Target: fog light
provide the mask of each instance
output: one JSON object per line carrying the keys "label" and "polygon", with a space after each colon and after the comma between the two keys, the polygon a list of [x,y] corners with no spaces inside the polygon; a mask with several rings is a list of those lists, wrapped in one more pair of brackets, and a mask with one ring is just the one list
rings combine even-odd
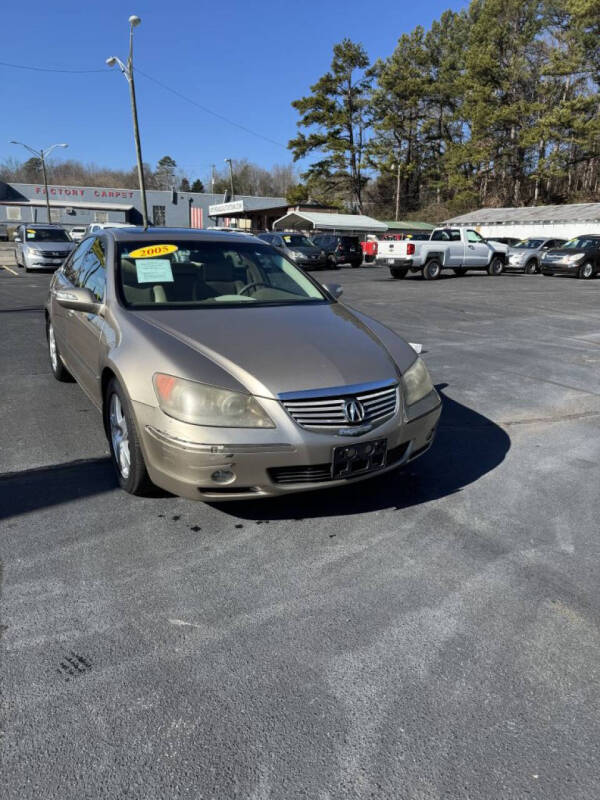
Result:
{"label": "fog light", "polygon": [[211,478],[215,483],[224,484],[229,484],[233,482],[236,477],[234,472],[228,469],[220,469],[212,473]]}

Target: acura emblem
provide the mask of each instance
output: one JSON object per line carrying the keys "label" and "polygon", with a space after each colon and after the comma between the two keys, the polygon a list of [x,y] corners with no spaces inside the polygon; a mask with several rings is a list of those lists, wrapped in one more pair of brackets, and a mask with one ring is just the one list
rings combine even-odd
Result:
{"label": "acura emblem", "polygon": [[361,403],[355,399],[350,399],[345,402],[345,415],[348,422],[355,424],[362,422],[365,418],[365,410]]}

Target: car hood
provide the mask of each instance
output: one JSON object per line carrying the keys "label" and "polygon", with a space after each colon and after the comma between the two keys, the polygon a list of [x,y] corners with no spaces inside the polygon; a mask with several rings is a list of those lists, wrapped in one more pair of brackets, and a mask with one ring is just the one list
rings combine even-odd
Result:
{"label": "car hood", "polygon": [[[261,396],[274,397],[281,393],[342,386],[399,378],[399,370],[390,353],[371,329],[341,304],[325,304],[251,308],[158,310],[133,312],[135,317],[179,340],[211,360],[232,375],[252,393]],[[202,381],[201,367],[198,374],[181,376]],[[408,348],[400,337],[396,337],[401,349]]]}
{"label": "car hood", "polygon": [[24,245],[33,249],[43,251],[55,251],[68,252],[74,248],[74,242],[52,242],[48,241],[40,242],[30,241],[24,243]]}
{"label": "car hood", "polygon": [[307,255],[320,255],[321,249],[315,246],[290,246],[289,250],[294,250]]}
{"label": "car hood", "polygon": [[508,255],[512,255],[525,257],[532,255],[538,255],[539,253],[538,249],[522,248],[508,247]]}
{"label": "car hood", "polygon": [[569,255],[577,254],[584,255],[588,253],[588,251],[582,248],[554,248],[546,251],[546,255],[562,256],[565,257]]}

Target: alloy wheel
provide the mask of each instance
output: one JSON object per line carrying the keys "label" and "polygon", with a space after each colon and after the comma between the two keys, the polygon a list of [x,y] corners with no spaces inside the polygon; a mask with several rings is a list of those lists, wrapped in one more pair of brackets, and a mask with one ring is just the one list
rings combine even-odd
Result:
{"label": "alloy wheel", "polygon": [[115,392],[110,396],[109,413],[110,434],[115,460],[122,477],[126,480],[129,476],[131,464],[131,460],[129,444],[129,435],[127,423],[120,397]]}
{"label": "alloy wheel", "polygon": [[53,326],[50,322],[49,324],[48,329],[48,339],[49,353],[52,369],[57,372],[58,366],[58,356],[55,336]]}

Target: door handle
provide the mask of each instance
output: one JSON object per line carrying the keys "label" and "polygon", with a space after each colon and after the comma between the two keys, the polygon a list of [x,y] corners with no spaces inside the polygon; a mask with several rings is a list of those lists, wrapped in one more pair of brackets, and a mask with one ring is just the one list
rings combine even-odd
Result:
{"label": "door handle", "polygon": [[475,249],[474,245],[468,245],[469,249]]}

